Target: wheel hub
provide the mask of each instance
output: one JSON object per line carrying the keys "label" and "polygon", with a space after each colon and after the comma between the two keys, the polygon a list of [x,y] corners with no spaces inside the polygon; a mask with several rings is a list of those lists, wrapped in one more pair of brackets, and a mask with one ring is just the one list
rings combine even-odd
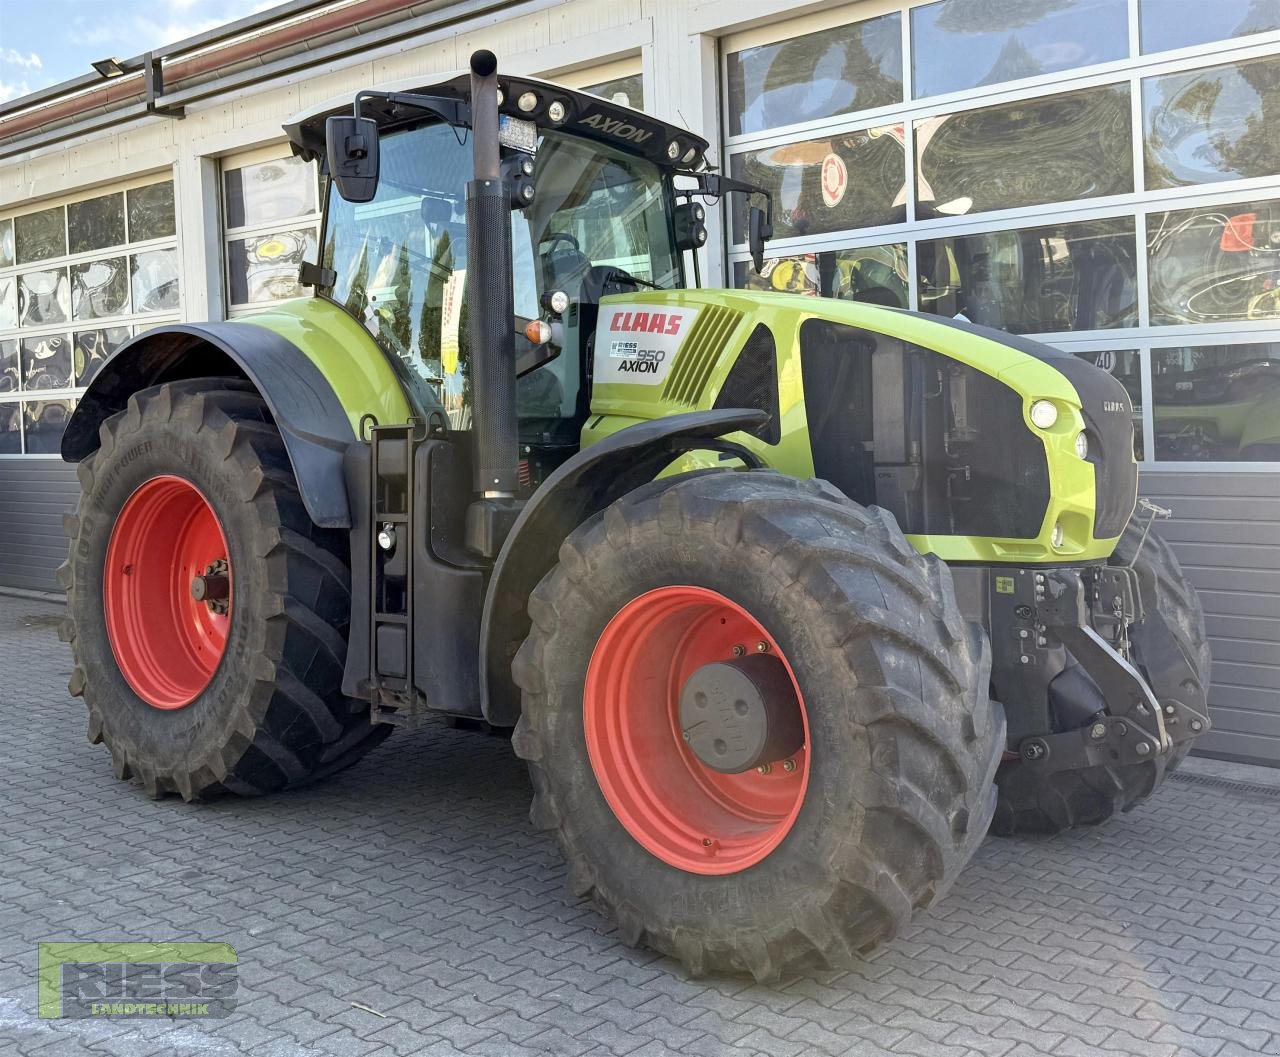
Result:
{"label": "wheel hub", "polygon": [[698,761],[724,774],[739,774],[790,756],[804,744],[804,726],[795,689],[784,664],[772,655],[759,654],[701,666],[689,678],[681,692],[679,714],[682,736]]}
{"label": "wheel hub", "polygon": [[195,601],[207,604],[211,612],[225,615],[229,610],[230,586],[229,567],[226,559],[219,559],[210,563],[203,573],[194,577],[191,584],[191,596]]}

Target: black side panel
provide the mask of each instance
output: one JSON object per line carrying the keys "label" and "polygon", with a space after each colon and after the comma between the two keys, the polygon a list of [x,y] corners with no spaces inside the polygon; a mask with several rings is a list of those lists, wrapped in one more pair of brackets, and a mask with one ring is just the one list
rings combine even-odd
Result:
{"label": "black side panel", "polygon": [[143,333],[121,347],[102,367],[81,399],[63,434],[61,455],[68,462],[79,462],[98,448],[98,424],[126,407],[129,397],[139,390],[169,381],[206,376],[242,376],[252,381],[266,401],[281,432],[309,516],[320,527],[349,528],[351,524],[342,468],[345,447],[355,439],[346,413],[329,383],[308,357],[290,342],[266,328],[244,323],[171,324]]}
{"label": "black side panel", "polygon": [[877,347],[877,335],[817,319],[808,319],[800,326],[801,369],[808,428],[816,477],[829,481],[858,503],[869,506],[877,503],[873,451],[872,357]]}
{"label": "black side panel", "polygon": [[494,567],[481,623],[479,664],[484,717],[496,726],[513,726],[519,716],[519,693],[511,677],[511,661],[529,631],[527,604],[531,591],[556,562],[560,545],[573,529],[622,495],[651,480],[682,451],[681,440],[705,440],[762,426],[766,420],[763,411],[739,409],[704,411],[674,415],[627,427],[576,454],[553,472],[525,506],[502,547]]}
{"label": "black side panel", "polygon": [[776,349],[773,333],[766,324],[758,324],[746,341],[717,397],[714,408],[718,410],[745,408],[759,409],[769,415],[769,421],[764,425],[748,432],[769,444],[778,444],[780,437],[779,395]]}

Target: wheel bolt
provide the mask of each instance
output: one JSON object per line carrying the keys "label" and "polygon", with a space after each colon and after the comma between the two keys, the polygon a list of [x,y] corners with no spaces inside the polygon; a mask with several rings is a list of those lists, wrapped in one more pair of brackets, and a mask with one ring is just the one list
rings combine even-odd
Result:
{"label": "wheel bolt", "polygon": [[756,648],[758,653],[768,653],[770,648],[768,643],[764,641],[758,641]]}
{"label": "wheel bolt", "polygon": [[795,771],[797,766],[793,758],[789,758],[783,761],[783,770],[790,773]]}
{"label": "wheel bolt", "polygon": [[769,763],[763,763],[757,767],[757,772],[762,775],[767,775],[771,773],[772,769],[772,765]]}
{"label": "wheel bolt", "polygon": [[735,657],[740,657],[746,654],[746,650],[745,646],[739,644],[732,647],[732,652]]}

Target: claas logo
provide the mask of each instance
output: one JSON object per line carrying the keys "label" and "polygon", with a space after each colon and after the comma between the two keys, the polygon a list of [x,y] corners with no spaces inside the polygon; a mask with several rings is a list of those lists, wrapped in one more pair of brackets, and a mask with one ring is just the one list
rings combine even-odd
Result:
{"label": "claas logo", "polygon": [[659,312],[621,312],[615,312],[610,323],[610,329],[614,331],[653,333],[671,335],[677,335],[683,318],[682,314],[671,314]]}

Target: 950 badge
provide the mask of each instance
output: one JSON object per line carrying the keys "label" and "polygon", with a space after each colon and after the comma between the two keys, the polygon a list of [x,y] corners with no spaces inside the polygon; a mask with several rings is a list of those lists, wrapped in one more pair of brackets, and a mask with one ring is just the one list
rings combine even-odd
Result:
{"label": "950 badge", "polygon": [[659,385],[665,381],[677,352],[698,314],[698,309],[637,304],[611,304],[602,307],[600,323],[597,330],[594,361],[594,380],[596,384],[617,383]]}

